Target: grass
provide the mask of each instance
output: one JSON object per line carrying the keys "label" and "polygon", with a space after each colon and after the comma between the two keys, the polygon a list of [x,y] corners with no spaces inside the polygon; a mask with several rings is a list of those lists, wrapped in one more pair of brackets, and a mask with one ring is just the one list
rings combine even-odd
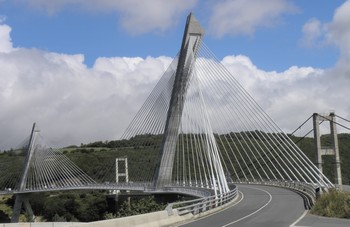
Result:
{"label": "grass", "polygon": [[102,151],[107,151],[111,150],[111,148],[103,147],[70,147],[66,148],[59,148],[58,150],[65,154],[68,153],[83,151],[90,151],[92,150],[97,152]]}
{"label": "grass", "polygon": [[0,223],[9,222],[10,219],[9,218],[12,214],[12,209],[7,203],[7,201],[12,197],[8,195],[3,195],[5,196],[0,196]]}
{"label": "grass", "polygon": [[9,215],[13,214],[12,213],[12,208],[8,205],[6,203],[11,196],[7,195],[3,195],[5,196],[0,196],[0,210],[1,210],[5,213]]}
{"label": "grass", "polygon": [[350,193],[334,190],[332,190],[327,193],[325,193],[319,198],[317,200],[314,206],[311,211],[312,214],[328,217],[343,218],[345,218],[350,219]]}

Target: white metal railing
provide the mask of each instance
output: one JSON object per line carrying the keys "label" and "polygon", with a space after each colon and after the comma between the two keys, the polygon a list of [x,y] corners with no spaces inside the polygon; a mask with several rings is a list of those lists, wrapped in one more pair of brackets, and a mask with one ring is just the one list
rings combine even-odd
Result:
{"label": "white metal railing", "polygon": [[191,200],[172,203],[168,204],[166,208],[167,211],[169,216],[173,215],[174,213],[174,209],[176,209],[178,214],[180,215],[184,215],[189,213],[196,214],[213,209],[214,208],[224,205],[233,200],[237,195],[237,188],[235,187],[227,193],[223,193],[215,196],[215,195],[197,199]]}

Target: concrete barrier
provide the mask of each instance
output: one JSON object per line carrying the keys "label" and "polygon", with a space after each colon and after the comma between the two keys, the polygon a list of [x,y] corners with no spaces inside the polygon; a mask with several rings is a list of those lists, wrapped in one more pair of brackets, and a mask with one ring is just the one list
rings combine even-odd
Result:
{"label": "concrete barrier", "polygon": [[75,222],[35,222],[31,223],[8,223],[0,224],[0,227],[68,227],[71,225],[78,224]]}
{"label": "concrete barrier", "polygon": [[[342,191],[346,192],[350,192],[350,185],[342,185],[341,188]],[[338,185],[335,187],[340,187]]]}
{"label": "concrete barrier", "polygon": [[92,222],[81,224],[76,224],[68,226],[70,227],[104,227],[127,226],[139,226],[148,227],[167,226],[182,223],[214,213],[233,205],[237,202],[239,196],[236,196],[233,200],[223,205],[207,211],[194,215],[190,213],[183,215],[179,215],[177,210],[173,208],[172,215],[169,215],[167,210],[162,211],[132,216],[101,221]]}
{"label": "concrete barrier", "polygon": [[223,205],[207,211],[194,215],[190,213],[183,215],[179,215],[178,211],[175,209],[172,210],[172,215],[169,215],[167,210],[132,216],[120,218],[106,220],[93,222],[84,223],[60,222],[44,222],[22,223],[16,223],[0,224],[0,227],[103,227],[126,226],[140,226],[147,227],[166,226],[173,225],[178,223],[182,223],[202,217],[218,211],[234,204],[237,200],[239,196],[236,196],[233,200]]}
{"label": "concrete barrier", "polygon": [[131,226],[141,226],[145,227],[166,226],[192,219],[194,215],[190,214],[182,215],[183,216],[178,215],[176,210],[174,210],[174,215],[169,216],[167,211],[163,211],[155,212],[144,214],[120,218],[106,220],[93,222],[84,223],[56,222],[46,222],[20,223],[16,223],[0,224],[0,227],[100,227]]}
{"label": "concrete barrier", "polygon": [[147,227],[166,226],[173,225],[178,223],[182,223],[214,213],[226,208],[236,203],[239,197],[240,196],[236,196],[233,200],[223,205],[207,211],[194,215],[190,213],[183,215],[179,215],[177,210],[173,209],[172,215],[169,215],[166,210],[144,214],[120,218],[106,220],[93,222],[83,223],[58,222],[26,223],[18,223],[4,224],[0,224],[0,227],[104,227],[127,226],[140,226]]}
{"label": "concrete barrier", "polygon": [[100,221],[84,223],[69,225],[69,227],[104,227],[127,226],[143,226],[147,227],[148,226],[152,227],[157,226],[164,226],[191,219],[194,216],[191,214],[180,216],[175,211],[174,215],[170,216],[168,215],[167,211],[163,210],[165,211],[161,211],[144,214],[131,216],[127,217]]}

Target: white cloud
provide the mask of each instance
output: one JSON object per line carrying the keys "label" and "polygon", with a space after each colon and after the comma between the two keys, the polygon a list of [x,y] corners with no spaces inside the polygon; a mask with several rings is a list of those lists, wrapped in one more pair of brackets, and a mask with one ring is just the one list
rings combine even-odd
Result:
{"label": "white cloud", "polygon": [[339,7],[335,12],[332,22],[326,25],[328,31],[326,35],[329,41],[335,44],[339,49],[341,54],[341,58],[340,59],[345,62],[344,63],[348,65],[348,63],[350,59],[350,28],[349,24],[350,18],[350,1],[348,0]]}
{"label": "white cloud", "polygon": [[198,0],[188,0],[184,2],[183,0],[174,0],[170,1],[166,0],[150,0],[146,1],[132,0],[118,0],[114,1],[110,0],[49,0],[51,1],[43,0],[24,0],[31,6],[46,11],[50,14],[53,14],[62,9],[73,5],[84,10],[94,12],[98,11],[109,12],[117,12],[120,16],[120,23],[124,29],[133,34],[140,34],[152,31],[163,31],[176,24],[182,14],[192,9],[196,4]]}
{"label": "white cloud", "polygon": [[325,43],[325,42],[333,44],[337,46],[342,56],[338,59],[345,64],[344,60],[346,61],[350,59],[350,29],[349,25],[350,17],[350,1],[348,0],[336,9],[333,18],[331,22],[327,23],[321,23],[317,18],[313,18],[308,21],[304,25],[302,29],[303,35],[302,41],[304,45],[311,47],[316,46],[320,43]]}
{"label": "white cloud", "polygon": [[[71,55],[48,52],[33,49],[13,48],[10,37],[10,27],[6,25],[1,25],[4,39],[0,39],[0,47],[10,44],[10,51],[0,52],[0,104],[1,108],[0,117],[0,149],[12,147],[20,143],[29,133],[31,125],[34,121],[38,122],[44,136],[51,145],[65,146],[64,145],[85,143],[98,140],[105,140],[118,139],[171,60],[169,57],[125,58],[121,57],[107,58],[98,58],[92,68],[88,68],[84,63],[84,55]],[[293,66],[283,72],[268,72],[258,68],[247,56],[227,56],[221,61],[271,116],[283,130],[289,133],[314,112],[326,112],[334,109],[338,115],[350,119],[350,107],[346,102],[350,94],[349,86],[350,82],[350,69],[348,52],[350,45],[349,28],[344,24],[348,17],[346,11],[349,3],[345,2],[336,12],[333,20],[327,26],[325,36],[337,45],[342,52],[338,64],[329,69],[317,69],[310,67],[303,67]]]}
{"label": "white cloud", "polygon": [[[340,116],[344,116],[350,120],[350,106],[344,105],[344,102],[350,94],[348,87],[350,83],[350,78],[343,77],[338,68],[326,70],[309,67],[301,67],[293,66],[282,72],[269,72],[259,69],[245,56],[227,56],[221,61],[244,87],[276,122],[281,128],[287,132],[291,132],[308,117],[314,112],[323,113],[335,110]],[[305,129],[307,131],[313,127],[309,124],[310,128]]]}
{"label": "white cloud", "polygon": [[[221,62],[231,73],[266,112],[287,132],[291,132],[302,122],[314,112],[320,112],[328,111],[331,106],[341,107],[340,102],[336,101],[332,104],[332,99],[328,100],[326,95],[321,92],[330,85],[326,84],[318,83],[325,75],[325,70],[308,67],[301,67],[293,66],[283,72],[278,72],[272,71],[270,72],[259,69],[247,56],[239,55],[237,56],[227,56],[223,58]],[[245,120],[240,120],[245,115],[252,114],[247,112],[247,103],[243,101],[244,104],[240,103],[239,98],[236,97],[238,92],[233,88],[225,88],[226,80],[231,80],[223,76],[214,81],[220,85],[216,86],[212,80],[210,85],[215,87],[215,92],[212,91],[208,96],[213,98],[219,105],[211,101],[211,107],[216,109],[209,109],[214,112],[222,107],[230,109],[230,119],[232,123],[225,116],[221,117],[217,116],[220,120],[212,125],[219,125],[223,128],[227,129],[231,125],[238,125],[236,127],[244,127],[240,130],[250,130],[249,126],[241,123]],[[205,72],[209,75],[215,76],[221,74],[216,72]],[[344,85],[339,91],[348,91]]]}
{"label": "white cloud", "polygon": [[322,27],[322,23],[317,19],[316,18],[312,18],[306,23],[304,25],[302,29],[303,35],[302,41],[302,45],[306,47],[311,47],[320,42],[320,39],[322,39],[322,35],[324,34]]}
{"label": "white cloud", "polygon": [[[168,57],[126,58],[98,58],[92,68],[88,68],[83,64],[84,57],[80,55],[69,55],[45,52],[37,50],[18,49],[10,53],[0,55],[0,77],[2,82],[0,86],[0,104],[2,111],[0,117],[0,140],[1,148],[7,148],[15,146],[29,134],[31,124],[36,121],[50,145],[64,146],[64,145],[85,143],[93,141],[118,139],[140,107],[147,96],[172,59]],[[240,82],[283,129],[290,132],[308,116],[315,112],[323,112],[333,109],[337,110],[338,114],[349,118],[349,108],[342,102],[350,95],[347,78],[338,77],[332,78],[335,70],[324,70],[307,67],[293,67],[283,72],[267,72],[257,68],[247,56],[226,56],[222,62],[236,77]]]}
{"label": "white cloud", "polygon": [[1,52],[6,53],[11,52],[13,49],[13,47],[10,35],[11,29],[8,25],[4,24],[1,24],[1,17],[0,20],[0,54]]}
{"label": "white cloud", "polygon": [[295,7],[291,3],[286,0],[236,0],[232,1],[228,0],[219,0],[221,1],[216,1],[213,7],[213,13],[211,16],[209,23],[209,32],[218,37],[221,37],[225,35],[251,35],[260,27],[272,26],[279,22],[282,14],[294,11]]}
{"label": "white cloud", "polygon": [[320,24],[317,19],[311,20],[303,26],[305,27],[310,21],[314,21],[315,31],[315,40],[310,39],[310,42],[313,41],[317,43],[318,42],[326,42],[335,44],[339,50],[340,54],[339,58],[335,66],[330,69],[325,71],[318,79],[313,81],[314,87],[318,87],[320,91],[318,90],[319,98],[315,97],[315,100],[321,105],[327,106],[332,110],[339,112],[339,115],[347,116],[345,117],[350,120],[350,107],[346,102],[346,101],[350,95],[350,90],[347,88],[350,83],[350,67],[349,63],[350,59],[350,29],[349,25],[350,17],[350,0],[347,0],[335,10],[332,21],[328,23]]}
{"label": "white cloud", "polygon": [[48,140],[50,145],[57,146],[85,143],[98,140],[105,140],[118,139],[132,118],[171,60],[169,57],[125,58],[99,58],[93,67],[89,68],[83,63],[84,55],[70,55],[48,52],[32,49],[19,48],[7,53],[0,53],[0,104],[1,108],[0,121],[0,149],[17,146],[28,134],[32,123],[37,122],[44,136]]}

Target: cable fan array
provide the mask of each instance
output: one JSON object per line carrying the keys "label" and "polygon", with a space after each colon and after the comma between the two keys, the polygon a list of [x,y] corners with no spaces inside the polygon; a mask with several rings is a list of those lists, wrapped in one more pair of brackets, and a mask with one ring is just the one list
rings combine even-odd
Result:
{"label": "cable fan array", "polygon": [[[237,181],[295,181],[311,183],[328,188],[333,185],[262,109],[226,68],[219,62],[206,45],[202,42],[187,85],[187,91],[183,95],[184,107],[182,112],[180,128],[173,140],[177,142],[172,179],[173,184],[203,187],[212,187],[219,178],[223,176],[228,180]],[[161,142],[160,138],[164,132],[167,111],[169,107],[173,82],[175,76],[177,60],[177,56],[162,77],[124,134],[122,139],[129,139],[143,136],[144,140],[140,140],[135,146],[143,146],[152,145],[153,154],[159,152]],[[213,171],[214,165],[221,165],[217,169],[223,168],[223,173]],[[148,156],[150,152],[144,152],[140,151],[140,155]],[[150,167],[155,169],[157,163]]]}
{"label": "cable fan array", "polygon": [[29,136],[24,140],[15,148],[8,151],[1,155],[0,162],[0,191],[10,192],[14,190],[19,190],[19,184],[21,177],[25,160],[26,150],[29,144],[30,137]]}

